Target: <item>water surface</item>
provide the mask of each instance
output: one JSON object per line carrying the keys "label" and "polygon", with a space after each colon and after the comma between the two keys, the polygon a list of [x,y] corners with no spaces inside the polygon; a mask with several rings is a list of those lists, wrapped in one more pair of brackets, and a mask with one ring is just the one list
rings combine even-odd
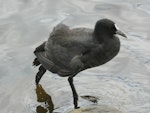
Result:
{"label": "water surface", "polygon": [[[37,88],[34,83],[34,78],[38,69],[32,67],[32,62],[34,58],[33,52],[36,47],[48,38],[50,33],[54,26],[61,22],[65,23],[71,27],[86,27],[93,28],[96,21],[103,18],[109,18],[116,22],[120,29],[126,33],[129,39],[124,39],[120,36],[121,44],[121,49],[119,54],[111,61],[105,65],[81,72],[75,78],[75,85],[80,96],[85,95],[91,95],[99,98],[98,104],[103,105],[108,105],[118,109],[126,113],[150,113],[150,37],[150,1],[148,0],[95,0],[35,0],[37,1],[29,0],[0,0],[0,62],[1,60],[0,67],[0,109],[1,113],[33,113],[37,112],[37,109],[43,110],[43,113],[50,111],[50,102],[53,102],[54,106],[55,112],[65,113],[69,110],[73,109],[72,98],[72,93],[66,78],[61,78],[49,72],[45,74],[40,83],[41,84],[40,91],[43,91],[46,96],[46,101],[38,101]],[[83,106],[94,104],[79,97],[79,105]]]}

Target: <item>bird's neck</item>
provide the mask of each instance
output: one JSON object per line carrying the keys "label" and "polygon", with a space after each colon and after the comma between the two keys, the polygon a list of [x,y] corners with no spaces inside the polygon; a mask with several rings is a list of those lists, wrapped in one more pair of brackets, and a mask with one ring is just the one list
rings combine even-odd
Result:
{"label": "bird's neck", "polygon": [[102,43],[108,43],[106,42],[112,38],[113,40],[113,35],[106,34],[100,33],[95,34],[97,33],[93,33],[93,39],[99,43],[101,44]]}
{"label": "bird's neck", "polygon": [[119,51],[120,47],[120,42],[118,37],[114,35],[104,34],[100,33],[102,34],[97,34],[93,33],[93,40],[98,43],[103,45],[104,49],[108,50],[107,49],[109,50],[111,47],[112,51],[114,48],[115,51]]}

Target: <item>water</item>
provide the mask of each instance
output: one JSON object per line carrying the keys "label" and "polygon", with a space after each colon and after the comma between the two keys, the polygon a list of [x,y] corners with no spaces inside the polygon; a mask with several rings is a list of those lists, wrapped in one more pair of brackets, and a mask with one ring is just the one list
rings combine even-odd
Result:
{"label": "water", "polygon": [[[85,95],[91,95],[99,98],[98,104],[103,105],[108,105],[116,108],[126,113],[150,113],[150,44],[150,4],[150,0],[106,0],[64,0],[35,0],[37,1],[29,0],[0,0],[0,62],[1,60],[0,67],[0,109],[1,113],[35,113],[37,109],[43,110],[43,113],[51,109],[52,105],[54,104],[55,112],[66,112],[69,110],[73,109],[72,100],[72,93],[66,78],[61,78],[49,72],[46,73],[40,82],[41,86],[40,91],[45,95],[40,102],[37,100],[37,96],[36,89],[34,82],[34,78],[38,69],[34,69],[31,65],[34,58],[33,51],[37,45],[38,45],[48,38],[51,31],[56,24],[62,22],[72,27],[79,27],[81,26],[93,28],[96,21],[102,18],[108,18],[114,20],[122,31],[124,31],[127,35],[129,39],[124,39],[120,36],[121,44],[121,49],[119,54],[111,61],[105,65],[82,72],[75,77],[75,85],[80,96]],[[79,97],[79,105],[82,106],[93,104]]]}

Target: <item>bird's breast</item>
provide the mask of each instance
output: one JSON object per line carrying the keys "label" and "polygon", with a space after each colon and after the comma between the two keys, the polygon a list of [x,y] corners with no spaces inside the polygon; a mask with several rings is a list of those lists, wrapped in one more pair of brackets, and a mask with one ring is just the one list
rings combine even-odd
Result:
{"label": "bird's breast", "polygon": [[116,39],[107,43],[105,43],[103,48],[104,50],[102,55],[100,55],[101,57],[100,58],[102,59],[100,60],[102,64],[103,64],[109,61],[117,55],[120,49],[120,42],[118,38],[116,38]]}

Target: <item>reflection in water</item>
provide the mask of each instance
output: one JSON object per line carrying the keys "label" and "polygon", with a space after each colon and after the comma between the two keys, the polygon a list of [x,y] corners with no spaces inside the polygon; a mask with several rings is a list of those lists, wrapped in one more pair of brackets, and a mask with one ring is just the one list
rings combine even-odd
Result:
{"label": "reflection in water", "polygon": [[45,112],[49,111],[49,113],[52,113],[54,109],[54,105],[52,101],[51,96],[47,94],[40,84],[36,86],[37,101],[40,102],[45,102],[45,106],[44,107],[40,105],[39,106],[38,105],[36,109],[37,113],[47,113]]}

